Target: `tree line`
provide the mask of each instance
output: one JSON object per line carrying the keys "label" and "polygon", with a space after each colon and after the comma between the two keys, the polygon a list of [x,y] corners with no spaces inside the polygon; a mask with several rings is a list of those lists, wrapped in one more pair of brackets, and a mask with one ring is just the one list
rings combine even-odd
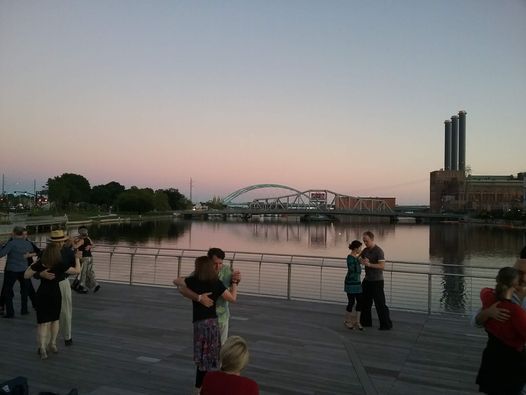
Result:
{"label": "tree line", "polygon": [[105,210],[114,209],[120,212],[131,212],[144,213],[152,211],[166,211],[192,208],[192,202],[188,199],[175,188],[153,190],[152,188],[140,188],[133,186],[128,189],[116,181],[112,181],[106,184],[91,187],[89,181],[82,175],[70,173],[65,174],[48,179],[46,186],[49,200],[56,208],[66,209],[72,205],[95,205]]}

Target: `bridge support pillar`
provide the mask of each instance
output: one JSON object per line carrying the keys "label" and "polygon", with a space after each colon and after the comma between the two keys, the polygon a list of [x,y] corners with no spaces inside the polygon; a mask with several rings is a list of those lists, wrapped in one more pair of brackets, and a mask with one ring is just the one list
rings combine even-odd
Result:
{"label": "bridge support pillar", "polygon": [[398,217],[396,216],[390,216],[389,219],[390,217],[390,222],[391,224],[395,224],[398,223]]}

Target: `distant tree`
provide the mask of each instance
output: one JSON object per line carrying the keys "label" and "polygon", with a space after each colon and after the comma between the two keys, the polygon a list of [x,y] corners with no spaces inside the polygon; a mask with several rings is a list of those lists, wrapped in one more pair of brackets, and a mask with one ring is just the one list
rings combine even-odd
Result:
{"label": "distant tree", "polygon": [[86,178],[81,175],[70,173],[65,173],[60,176],[48,179],[47,186],[49,198],[50,201],[55,203],[56,206],[60,208],[65,208],[71,203],[90,202],[90,194],[91,190],[89,182]]}
{"label": "distant tree", "polygon": [[156,191],[155,191],[153,200],[154,202],[154,209],[158,211],[170,211],[171,209],[168,198],[168,195],[162,190],[158,190]]}
{"label": "distant tree", "polygon": [[145,213],[154,210],[154,195],[153,190],[149,188],[141,189],[135,187],[131,187],[130,189],[125,191],[118,195],[115,204],[119,211]]}
{"label": "distant tree", "polygon": [[162,190],[167,196],[169,205],[172,210],[177,210],[188,209],[192,207],[192,202],[177,190],[179,189],[172,188]]}
{"label": "distant tree", "polygon": [[92,188],[91,197],[91,203],[99,205],[108,207],[114,205],[117,198],[121,193],[125,191],[125,187],[117,182],[113,181],[104,185],[97,185]]}
{"label": "distant tree", "polygon": [[213,209],[221,209],[225,208],[225,204],[223,203],[222,198],[218,196],[214,196],[213,198],[205,203],[204,204],[210,208]]}

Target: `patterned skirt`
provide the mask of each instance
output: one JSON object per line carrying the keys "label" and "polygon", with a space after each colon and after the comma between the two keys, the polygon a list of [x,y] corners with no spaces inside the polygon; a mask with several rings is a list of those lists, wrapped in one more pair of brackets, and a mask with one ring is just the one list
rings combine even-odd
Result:
{"label": "patterned skirt", "polygon": [[220,333],[217,318],[212,318],[210,319],[200,320],[193,323],[194,335],[194,361],[200,371],[209,371],[218,370],[220,366],[219,360],[220,346],[221,348]]}

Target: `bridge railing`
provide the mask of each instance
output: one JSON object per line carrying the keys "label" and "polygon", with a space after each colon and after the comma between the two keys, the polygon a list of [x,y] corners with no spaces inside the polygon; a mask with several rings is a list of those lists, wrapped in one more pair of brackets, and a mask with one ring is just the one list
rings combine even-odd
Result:
{"label": "bridge railing", "polygon": [[[240,270],[242,277],[239,293],[287,299],[334,303],[346,303],[346,296],[343,289],[344,280],[347,270],[345,257],[325,257],[305,255],[293,255],[236,251],[227,251],[224,263]],[[394,309],[420,311],[428,313],[467,313],[479,307],[479,292],[482,287],[493,286],[498,267],[451,265],[423,262],[387,261],[384,273],[384,287],[388,306]],[[171,287],[174,278],[188,275],[193,271],[195,258],[206,254],[206,250],[191,249],[159,248],[140,246],[102,245],[98,244],[93,252],[96,275],[99,280],[126,284]]]}
{"label": "bridge railing", "polygon": [[[346,296],[343,290],[344,277],[347,271],[345,258],[246,252],[240,251],[226,251],[225,264],[240,270],[242,275],[240,293],[288,299],[338,303],[346,303]],[[421,311],[431,314],[442,312],[467,313],[480,306],[479,293],[482,287],[494,285],[495,274],[498,269],[478,266],[449,265],[426,262],[387,261],[384,273],[385,291],[388,304],[391,308]],[[171,286],[174,278],[187,275],[193,271],[195,258],[206,254],[206,250],[98,245],[93,254],[97,277],[103,280],[138,285]]]}

